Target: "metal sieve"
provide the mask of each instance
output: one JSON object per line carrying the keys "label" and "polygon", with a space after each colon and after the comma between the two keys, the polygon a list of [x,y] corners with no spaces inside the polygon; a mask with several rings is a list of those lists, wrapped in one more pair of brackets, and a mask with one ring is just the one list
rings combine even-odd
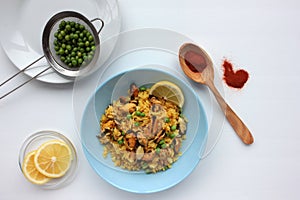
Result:
{"label": "metal sieve", "polygon": [[[90,20],[81,14],[77,12],[71,11],[64,11],[56,14],[50,18],[45,27],[43,31],[42,38],[42,46],[44,55],[39,58],[28,65],[17,73],[12,76],[2,83],[1,82],[0,87],[1,87],[8,82],[21,73],[25,71],[40,60],[45,57],[47,61],[50,66],[44,69],[32,77],[28,80],[16,87],[0,97],[2,99],[13,92],[39,76],[51,68],[58,74],[64,77],[69,79],[73,79],[77,77],[83,77],[89,75],[93,70],[99,57],[100,53],[100,43],[99,34],[104,26],[104,22],[101,18],[97,18]],[[54,34],[58,29],[59,25],[62,20],[68,21],[72,21],[83,25],[92,35],[94,39],[95,45],[95,49],[94,54],[92,60],[85,65],[76,68],[70,67],[60,60],[60,57],[56,53],[54,49],[54,42],[55,38]],[[96,29],[93,24],[91,24],[95,21],[100,21],[101,25],[98,31]]]}

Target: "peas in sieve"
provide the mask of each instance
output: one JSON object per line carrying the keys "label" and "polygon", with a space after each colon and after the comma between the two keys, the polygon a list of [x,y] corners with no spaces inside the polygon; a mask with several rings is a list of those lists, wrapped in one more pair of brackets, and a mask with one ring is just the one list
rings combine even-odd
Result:
{"label": "peas in sieve", "polygon": [[56,53],[59,57],[62,62],[71,68],[76,68],[89,63],[92,59],[94,55],[96,48],[95,44],[95,40],[92,34],[86,29],[84,25],[73,21],[68,21],[62,20],[59,25],[57,30],[54,34],[55,39],[54,42],[54,49]]}

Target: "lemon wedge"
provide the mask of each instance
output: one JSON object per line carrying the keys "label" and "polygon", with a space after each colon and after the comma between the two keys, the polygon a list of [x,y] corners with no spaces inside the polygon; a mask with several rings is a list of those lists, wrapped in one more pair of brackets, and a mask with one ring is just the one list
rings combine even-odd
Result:
{"label": "lemon wedge", "polygon": [[44,143],[37,149],[36,154],[34,157],[34,162],[35,166],[40,173],[48,177],[53,178],[57,178],[61,177],[67,172],[70,167],[72,159],[72,154],[71,150],[68,145],[64,142],[59,140],[51,140]]}
{"label": "lemon wedge", "polygon": [[150,95],[153,95],[160,98],[164,98],[164,99],[169,101],[175,104],[180,107],[182,107],[184,103],[184,96],[180,88],[175,84],[171,82],[167,81],[159,81],[152,86],[149,92]]}

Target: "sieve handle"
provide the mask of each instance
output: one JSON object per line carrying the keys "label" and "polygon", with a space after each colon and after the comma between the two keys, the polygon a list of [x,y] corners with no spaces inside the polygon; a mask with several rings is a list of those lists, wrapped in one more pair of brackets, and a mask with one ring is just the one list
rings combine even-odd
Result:
{"label": "sieve handle", "polygon": [[[0,95],[0,100],[12,93],[23,86],[28,83],[32,80],[36,78],[51,68],[52,67],[47,67],[47,68],[41,71],[37,74],[28,80],[19,85],[8,92],[1,96]],[[6,80],[0,84],[0,88],[1,87],[6,84],[6,83],[10,81],[18,75],[26,70],[34,64],[41,60],[43,57],[44,59],[44,55],[42,56],[24,68]]]}
{"label": "sieve handle", "polygon": [[103,20],[99,18],[96,18],[91,20],[92,23],[96,21],[100,21],[101,22],[101,26],[99,30],[97,32],[99,35],[104,26],[104,21]]}

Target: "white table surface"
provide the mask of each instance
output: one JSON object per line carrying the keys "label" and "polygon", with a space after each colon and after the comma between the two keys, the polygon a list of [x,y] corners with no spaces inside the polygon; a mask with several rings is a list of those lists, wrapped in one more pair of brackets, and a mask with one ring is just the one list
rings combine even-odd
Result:
{"label": "white table surface", "polygon": [[[181,183],[170,189],[158,193],[143,195],[126,192],[113,187],[98,176],[89,165],[82,152],[78,138],[75,133],[72,112],[72,84],[56,86],[35,81],[0,102],[0,155],[1,159],[0,176],[0,200],[23,199],[107,199],[166,199],[174,200],[187,199],[300,199],[299,189],[300,173],[300,133],[299,129],[300,99],[300,69],[299,65],[300,45],[300,2],[296,0],[263,0],[259,1],[217,0],[208,1],[194,0],[181,1],[177,0],[153,0],[149,1],[133,0],[118,0],[123,20],[122,30],[150,27],[170,29],[186,35],[205,47],[217,64],[215,69],[222,73],[221,64],[223,57],[231,59],[236,67],[246,69],[250,74],[250,79],[242,90],[229,89],[223,82],[226,100],[242,118],[251,130],[255,138],[254,144],[250,146],[244,146],[226,121],[220,140],[208,157],[201,161],[193,173]],[[63,133],[73,141],[78,149],[80,163],[78,174],[73,182],[65,187],[55,190],[43,190],[33,186],[25,180],[18,166],[18,154],[22,143],[28,135],[39,130],[46,129],[56,130]],[[6,56],[2,48],[0,48],[0,81],[18,71]],[[28,80],[27,76],[23,75],[18,78],[18,82]]]}

